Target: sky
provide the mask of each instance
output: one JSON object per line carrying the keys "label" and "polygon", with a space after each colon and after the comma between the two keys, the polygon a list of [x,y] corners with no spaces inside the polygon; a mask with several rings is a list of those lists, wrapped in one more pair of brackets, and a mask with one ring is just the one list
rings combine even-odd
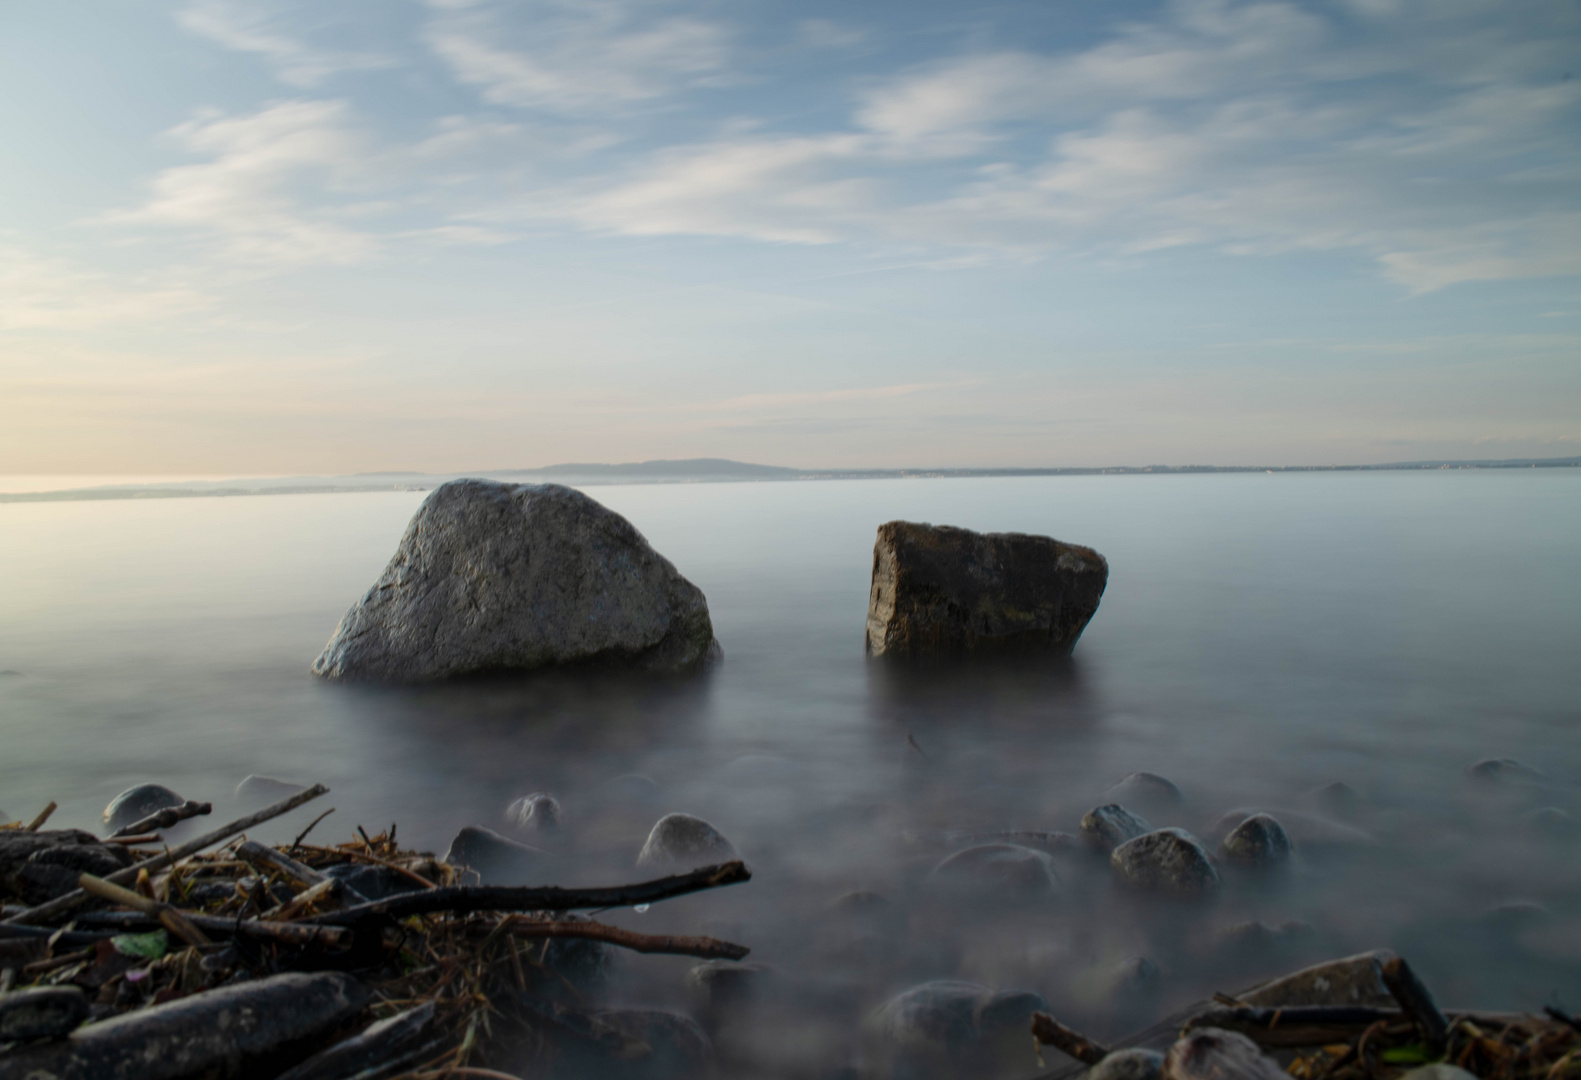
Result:
{"label": "sky", "polygon": [[1581,455],[1581,0],[1043,0],[1001,3],[600,0],[179,0],[9,0],[0,19],[0,473],[286,474],[393,470],[448,471],[710,456],[803,467],[1310,464]]}

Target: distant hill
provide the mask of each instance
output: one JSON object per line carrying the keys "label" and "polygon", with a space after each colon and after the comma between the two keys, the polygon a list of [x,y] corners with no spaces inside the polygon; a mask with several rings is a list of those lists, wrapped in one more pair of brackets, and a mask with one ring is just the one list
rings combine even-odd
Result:
{"label": "distant hill", "polygon": [[820,480],[903,479],[1081,475],[1137,475],[1270,472],[1345,472],[1402,470],[1513,469],[1581,467],[1581,456],[1564,458],[1463,461],[1450,460],[1338,466],[1253,466],[1169,465],[1066,468],[797,469],[712,458],[650,461],[624,464],[570,463],[527,469],[499,469],[437,474],[409,472],[375,472],[347,475],[192,481],[115,485],[51,491],[0,493],[0,503],[154,499],[204,497],[412,491],[425,491],[458,477],[550,481],[586,486],[629,484],[809,481]]}

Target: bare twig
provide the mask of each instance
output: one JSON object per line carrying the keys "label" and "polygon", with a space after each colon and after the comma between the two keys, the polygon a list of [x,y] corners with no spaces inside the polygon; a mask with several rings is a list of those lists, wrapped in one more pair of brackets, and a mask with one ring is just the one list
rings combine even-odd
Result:
{"label": "bare twig", "polygon": [[1055,1047],[1069,1056],[1088,1065],[1096,1065],[1109,1053],[1108,1049],[1089,1040],[1073,1030],[1060,1023],[1047,1013],[1033,1012],[1031,1023],[1031,1031],[1037,1042]]}
{"label": "bare twig", "polygon": [[212,812],[212,804],[188,800],[178,806],[165,808],[120,829],[113,833],[107,839],[113,840],[170,828],[179,822],[195,816],[207,815]]}
{"label": "bare twig", "polygon": [[25,831],[38,831],[48,820],[57,808],[57,804],[52,800],[29,824],[25,826]]}
{"label": "bare twig", "polygon": [[309,823],[295,839],[290,846],[292,850],[296,850],[300,846],[303,839],[325,818],[335,812],[336,808],[331,807],[319,815]]}
{"label": "bare twig", "polygon": [[79,876],[79,885],[88,893],[143,913],[155,917],[164,928],[188,944],[201,947],[212,944],[211,940],[179,911],[168,904],[164,904],[90,874],[84,873]]}
{"label": "bare twig", "polygon": [[578,938],[599,941],[643,953],[685,955],[706,959],[740,960],[751,952],[747,947],[707,937],[646,934],[594,922],[542,922],[513,917],[508,920],[510,933],[516,937],[533,938]]}

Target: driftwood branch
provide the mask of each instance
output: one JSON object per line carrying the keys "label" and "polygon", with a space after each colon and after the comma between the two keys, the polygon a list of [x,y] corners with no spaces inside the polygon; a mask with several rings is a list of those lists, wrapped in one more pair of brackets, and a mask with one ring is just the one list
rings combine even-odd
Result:
{"label": "driftwood branch", "polygon": [[1088,1065],[1096,1065],[1109,1053],[1108,1049],[1089,1040],[1073,1030],[1060,1023],[1047,1013],[1033,1012],[1031,1023],[1031,1031],[1037,1042],[1055,1047],[1069,1056]]}
{"label": "driftwood branch", "polygon": [[326,875],[303,864],[292,858],[249,839],[233,848],[235,857],[262,871],[278,873],[301,888],[311,888],[329,880]]}
{"label": "driftwood branch", "polygon": [[158,830],[171,828],[179,822],[195,816],[206,815],[212,812],[212,804],[188,800],[178,806],[165,808],[113,832],[107,839],[113,840],[125,837],[138,836]]}
{"label": "driftwood branch", "polygon": [[401,919],[409,916],[445,912],[460,914],[484,911],[557,911],[634,906],[668,899],[695,892],[749,881],[752,875],[743,862],[737,860],[643,883],[605,888],[591,888],[479,886],[454,886],[407,893],[303,920],[310,924],[351,926],[372,920]]}
{"label": "driftwood branch", "polygon": [[212,944],[211,940],[200,930],[192,924],[184,914],[170,905],[153,900],[87,873],[82,873],[79,878],[79,885],[88,893],[154,917],[165,929],[188,944],[200,947]]}
{"label": "driftwood branch", "polygon": [[1214,1028],[1242,1034],[1264,1047],[1296,1047],[1317,1046],[1352,1041],[1377,1022],[1394,1023],[1407,1019],[1401,1011],[1355,1006],[1300,1006],[1280,1008],[1241,1007],[1210,1009],[1193,1016],[1184,1027],[1186,1031]]}
{"label": "driftwood branch", "polygon": [[29,824],[24,827],[26,831],[38,831],[52,815],[57,808],[57,804],[52,800]]}
{"label": "driftwood branch", "polygon": [[[226,840],[253,827],[290,811],[326,793],[328,789],[322,785],[315,785],[286,799],[230,823],[159,855],[109,875],[104,879],[112,884],[124,885],[135,881],[139,871],[146,870],[150,873]],[[11,916],[2,921],[10,923],[36,923],[69,914],[88,899],[89,893],[79,889]]]}
{"label": "driftwood branch", "polygon": [[1403,958],[1396,956],[1379,963],[1379,975],[1385,986],[1419,1030],[1429,1054],[1436,1056],[1441,1054],[1447,1044],[1449,1024],[1427,990]]}
{"label": "driftwood branch", "polygon": [[513,936],[528,938],[577,938],[599,941],[642,953],[684,955],[707,959],[740,960],[751,952],[748,947],[707,937],[645,934],[596,922],[542,922],[513,918],[508,921],[508,930]]}
{"label": "driftwood branch", "polygon": [[[213,939],[228,939],[237,935],[268,940],[294,947],[318,944],[337,948],[351,943],[352,931],[346,928],[308,924],[301,921],[284,922],[205,915],[185,910],[182,916]],[[79,915],[73,922],[79,931],[112,930],[117,933],[141,932],[159,928],[161,924],[154,918],[141,912],[121,911],[94,911]],[[39,933],[52,934],[61,932],[53,928],[0,925],[0,939],[16,930],[31,936]]]}

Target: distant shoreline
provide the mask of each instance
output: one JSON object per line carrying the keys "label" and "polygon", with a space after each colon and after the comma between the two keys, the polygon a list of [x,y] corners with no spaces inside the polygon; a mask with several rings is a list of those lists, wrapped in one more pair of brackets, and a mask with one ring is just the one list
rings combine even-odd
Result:
{"label": "distant shoreline", "polygon": [[566,483],[575,486],[897,479],[945,479],[1056,476],[1200,475],[1211,474],[1485,470],[1581,468],[1581,456],[1567,458],[1404,462],[1361,465],[1252,466],[1166,465],[1101,467],[844,469],[807,470],[712,459],[657,461],[617,465],[571,464],[532,469],[509,469],[437,474],[407,473],[369,473],[338,476],[263,478],[253,480],[179,481],[8,493],[0,491],[0,503],[93,501],[426,491],[458,477]]}

